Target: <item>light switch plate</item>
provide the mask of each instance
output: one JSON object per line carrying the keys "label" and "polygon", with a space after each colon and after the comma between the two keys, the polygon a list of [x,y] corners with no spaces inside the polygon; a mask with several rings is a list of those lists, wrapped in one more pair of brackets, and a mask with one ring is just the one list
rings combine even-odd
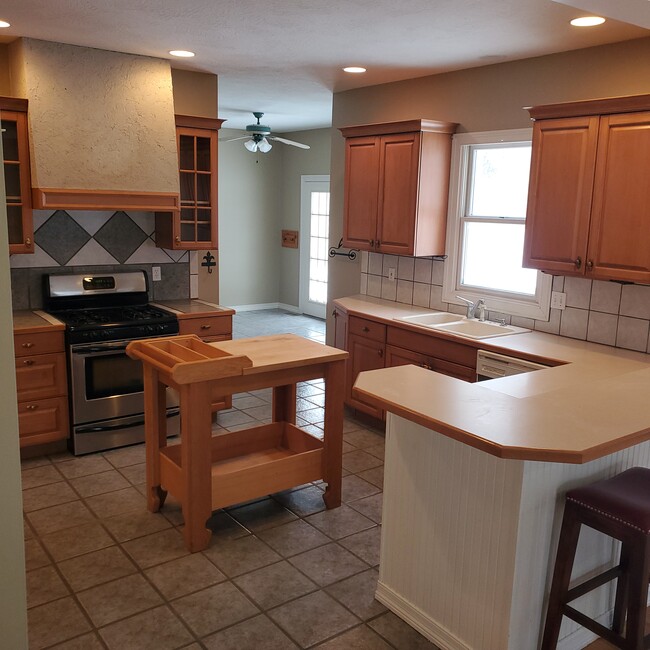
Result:
{"label": "light switch plate", "polygon": [[155,267],[152,267],[152,280],[155,281],[160,281],[161,279],[161,267],[157,266],[153,266]]}
{"label": "light switch plate", "polygon": [[564,310],[566,305],[566,293],[558,292],[553,291],[551,295],[551,308],[557,309]]}

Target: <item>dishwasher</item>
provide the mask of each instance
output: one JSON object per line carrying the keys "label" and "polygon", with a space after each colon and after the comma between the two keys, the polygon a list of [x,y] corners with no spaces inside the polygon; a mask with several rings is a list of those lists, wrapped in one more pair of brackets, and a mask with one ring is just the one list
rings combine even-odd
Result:
{"label": "dishwasher", "polygon": [[477,354],[477,381],[481,381],[525,373],[550,367],[545,365],[507,356],[492,352],[483,350],[479,350]]}

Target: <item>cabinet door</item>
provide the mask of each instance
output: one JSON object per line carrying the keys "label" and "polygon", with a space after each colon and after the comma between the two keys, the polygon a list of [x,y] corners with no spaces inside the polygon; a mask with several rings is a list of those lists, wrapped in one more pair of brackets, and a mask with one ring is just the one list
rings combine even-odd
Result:
{"label": "cabinet door", "polygon": [[380,139],[375,137],[346,138],[344,216],[343,245],[350,248],[355,248],[363,250],[374,250],[374,243],[376,239],[378,195],[379,187],[379,167]]}
{"label": "cabinet door", "polygon": [[598,116],[541,120],[535,123],[533,132],[532,155],[524,247],[523,266],[569,275],[584,274],[598,134]]}
{"label": "cabinet door", "polygon": [[386,367],[395,367],[405,365],[415,365],[423,367],[428,367],[427,358],[423,355],[413,351],[389,345],[386,348]]}
{"label": "cabinet door", "polygon": [[346,402],[352,407],[362,411],[377,418],[382,418],[382,411],[362,401],[352,397],[352,388],[359,373],[363,371],[379,369],[384,367],[384,356],[385,344],[376,342],[350,333],[348,340],[348,350],[350,354],[347,366],[347,398]]}
{"label": "cabinet door", "polygon": [[413,255],[414,249],[420,149],[420,133],[406,133],[405,134],[382,136],[381,141],[379,184],[380,189],[379,197],[377,235],[378,243],[376,248],[379,252],[403,255]]}
{"label": "cabinet door", "polygon": [[334,323],[334,347],[343,350],[347,350],[348,326],[348,317],[346,313],[336,307],[333,311]]}
{"label": "cabinet door", "polygon": [[589,243],[587,259],[587,276],[596,279],[614,279],[642,283],[650,283],[650,111],[620,115],[611,115],[601,117]]}
{"label": "cabinet door", "polygon": [[27,132],[27,114],[21,112],[0,110],[0,119],[2,128],[3,160],[8,230],[9,250],[11,254],[34,252],[33,237],[33,226],[31,192],[31,177],[29,161],[29,152]]}

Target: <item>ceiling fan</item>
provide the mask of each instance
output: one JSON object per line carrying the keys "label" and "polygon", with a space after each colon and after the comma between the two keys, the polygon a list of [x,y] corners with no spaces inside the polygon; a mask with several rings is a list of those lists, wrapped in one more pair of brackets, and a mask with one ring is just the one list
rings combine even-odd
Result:
{"label": "ceiling fan", "polygon": [[259,123],[264,114],[263,112],[253,112],[254,117],[257,119],[257,124],[246,125],[246,131],[250,135],[227,139],[221,141],[228,142],[239,140],[245,140],[244,145],[248,151],[266,153],[271,150],[272,146],[269,140],[276,141],[286,144],[304,149],[310,149],[310,146],[277,136],[272,136],[270,127]]}

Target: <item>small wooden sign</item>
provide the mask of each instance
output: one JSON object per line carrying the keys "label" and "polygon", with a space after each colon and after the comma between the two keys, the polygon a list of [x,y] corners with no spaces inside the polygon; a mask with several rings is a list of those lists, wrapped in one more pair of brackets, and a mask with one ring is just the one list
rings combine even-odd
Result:
{"label": "small wooden sign", "polygon": [[282,247],[293,248],[295,249],[298,248],[298,231],[292,230],[282,230]]}

